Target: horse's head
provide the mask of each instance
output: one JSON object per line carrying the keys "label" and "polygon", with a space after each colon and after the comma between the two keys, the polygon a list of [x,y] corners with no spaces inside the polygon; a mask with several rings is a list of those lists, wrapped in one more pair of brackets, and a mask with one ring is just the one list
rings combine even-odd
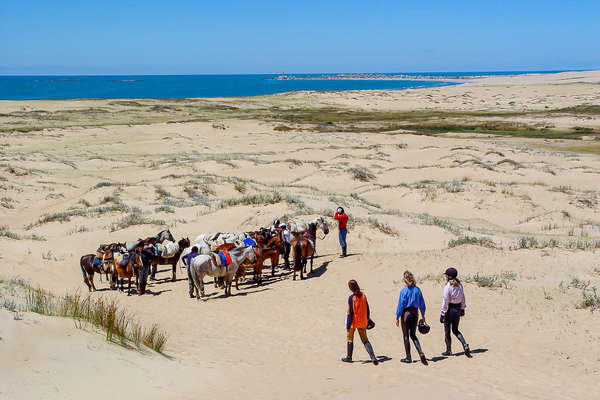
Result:
{"label": "horse's head", "polygon": [[142,256],[142,252],[139,247],[129,252],[129,263],[134,267],[142,267],[143,265]]}
{"label": "horse's head", "polygon": [[256,263],[258,258],[257,253],[254,246],[250,246],[245,248],[244,252],[245,258],[244,260],[247,260],[249,264],[254,264]]}
{"label": "horse's head", "polygon": [[178,241],[179,248],[182,249],[189,247],[191,243],[189,238],[183,238]]}
{"label": "horse's head", "polygon": [[103,259],[109,259],[114,258],[114,253],[119,251],[119,250],[122,245],[118,243],[113,243],[109,244],[101,244],[97,250],[97,257]]}
{"label": "horse's head", "polygon": [[321,216],[316,219],[317,226],[323,231],[323,232],[326,236],[329,232],[329,229],[328,224],[324,217],[322,216]]}

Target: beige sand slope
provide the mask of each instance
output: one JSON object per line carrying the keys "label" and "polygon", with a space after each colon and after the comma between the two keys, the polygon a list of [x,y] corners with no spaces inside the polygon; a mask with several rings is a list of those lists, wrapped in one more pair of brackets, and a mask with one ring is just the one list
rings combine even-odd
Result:
{"label": "beige sand slope", "polygon": [[[275,130],[281,123],[255,118],[138,125],[149,120],[125,103],[109,105],[107,101],[80,101],[0,102],[3,124],[21,124],[48,123],[51,110],[109,108],[118,125],[81,123],[73,127],[70,119],[51,119],[54,127],[30,132],[8,131],[0,136],[0,221],[14,238],[0,237],[0,279],[19,277],[59,294],[85,290],[78,264],[80,255],[93,252],[99,243],[146,237],[168,226],[177,238],[209,231],[240,231],[268,225],[275,217],[313,218],[343,205],[355,220],[348,236],[350,257],[339,260],[336,230],[319,242],[314,273],[305,281],[293,281],[288,271],[279,269],[258,288],[251,280],[227,298],[208,285],[209,300],[201,303],[189,298],[183,269],[174,283],[165,267],[150,287],[151,295],[132,296],[109,291],[104,281],[92,296],[116,297],[146,325],[156,322],[169,334],[165,357],[106,343],[100,333],[75,328],[72,321],[26,314],[18,321],[6,310],[0,311],[0,399],[138,397],[151,399],[232,398],[356,398],[407,395],[413,398],[574,399],[593,397],[600,373],[600,316],[578,307],[584,287],[600,286],[599,160],[593,135],[580,140],[447,135],[426,136],[401,133],[319,132],[297,124],[290,130]],[[253,108],[258,102],[269,107],[336,106],[378,110],[447,109],[521,109],[532,106],[534,94],[552,109],[600,104],[600,74],[594,71],[538,77],[492,78],[461,86],[398,92],[298,93],[249,99],[212,99],[205,103]],[[403,270],[413,270],[426,297],[431,333],[420,338],[431,365],[404,365],[401,333],[393,321]],[[465,280],[468,309],[460,328],[476,352],[471,360],[461,356],[443,358],[443,328],[438,322],[442,285],[440,275],[449,264],[457,267]],[[367,363],[364,348],[356,345],[354,365],[343,364],[346,280],[356,278],[367,294],[377,327],[368,333],[377,354],[388,358],[377,367]],[[570,128],[582,124],[592,129],[600,128],[598,116],[575,123],[572,115],[538,115],[539,120]],[[153,224],[119,227],[134,206]],[[481,287],[473,280],[476,275],[503,281],[497,288]],[[485,246],[491,240],[495,248],[469,244],[448,247],[467,237]],[[374,175],[365,181],[355,179],[352,167]],[[99,207],[122,204],[126,210],[103,212]],[[471,104],[460,104],[453,98],[467,95]],[[262,205],[278,193],[285,200]],[[43,236],[44,241],[32,240],[31,235]]]}

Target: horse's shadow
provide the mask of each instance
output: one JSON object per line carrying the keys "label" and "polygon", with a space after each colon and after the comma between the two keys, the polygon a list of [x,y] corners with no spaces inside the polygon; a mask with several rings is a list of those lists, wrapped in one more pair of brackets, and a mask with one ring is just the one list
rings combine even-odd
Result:
{"label": "horse's shadow", "polygon": [[169,277],[168,278],[158,279],[152,280],[148,282],[152,284],[153,285],[160,285],[171,282],[178,282],[180,281],[187,280],[187,277],[183,278],[178,278],[174,281]]}
{"label": "horse's shadow", "polygon": [[156,291],[156,292],[146,289],[145,294],[151,294],[153,296],[158,296],[165,292],[169,292],[173,290],[171,289],[167,289]]}
{"label": "horse's shadow", "polygon": [[247,291],[239,291],[234,294],[228,295],[223,294],[225,293],[212,292],[209,294],[205,294],[204,297],[204,301],[209,300],[223,299],[231,297],[243,296],[247,296],[248,294],[252,294],[270,290],[270,288],[259,288],[261,289],[256,288],[258,289]]}
{"label": "horse's shadow", "polygon": [[308,272],[307,277],[310,278],[315,278],[319,277],[324,274],[327,270],[327,268],[331,260],[322,263],[319,267],[315,268],[310,272]]}
{"label": "horse's shadow", "polygon": [[109,287],[104,287],[106,288],[96,289],[95,292],[98,292],[111,291],[116,289],[112,289]]}

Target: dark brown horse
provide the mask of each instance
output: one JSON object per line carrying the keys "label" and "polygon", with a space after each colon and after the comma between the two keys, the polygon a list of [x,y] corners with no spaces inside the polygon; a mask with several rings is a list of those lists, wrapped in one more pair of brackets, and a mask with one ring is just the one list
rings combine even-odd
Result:
{"label": "dark brown horse", "polygon": [[176,281],[176,266],[182,253],[186,248],[190,246],[190,242],[189,238],[184,238],[178,241],[179,249],[175,255],[169,257],[165,257],[154,255],[152,259],[152,268],[150,280],[155,280],[155,276],[157,271],[157,265],[172,265],[172,281]]}
{"label": "dark brown horse", "polygon": [[107,275],[107,281],[111,282],[112,280],[110,276],[112,274],[111,270],[104,270],[102,263],[93,263],[97,256],[94,254],[88,254],[80,257],[80,266],[82,271],[84,282],[88,287],[89,291],[95,291],[97,290],[94,284],[94,273],[98,273],[100,276],[100,281],[103,273]]}
{"label": "dark brown horse", "polygon": [[296,280],[296,272],[300,270],[300,279],[303,280],[308,259],[310,256],[310,272],[313,272],[313,261],[315,250],[315,246],[317,225],[311,222],[308,226],[308,230],[302,235],[296,237],[291,241],[291,246],[294,262],[294,267],[293,280]]}

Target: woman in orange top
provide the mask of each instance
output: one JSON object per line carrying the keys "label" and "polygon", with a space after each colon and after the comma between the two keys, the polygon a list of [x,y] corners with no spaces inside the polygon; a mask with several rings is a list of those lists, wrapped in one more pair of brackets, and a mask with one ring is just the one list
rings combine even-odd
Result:
{"label": "woman in orange top", "polygon": [[374,365],[378,365],[378,361],[374,354],[373,348],[368,340],[366,331],[370,315],[369,305],[365,294],[361,292],[359,285],[355,280],[350,280],[348,283],[349,288],[353,294],[348,297],[348,311],[346,323],[347,337],[347,356],[341,359],[345,362],[352,362],[353,344],[354,333],[357,329],[361,339]]}

